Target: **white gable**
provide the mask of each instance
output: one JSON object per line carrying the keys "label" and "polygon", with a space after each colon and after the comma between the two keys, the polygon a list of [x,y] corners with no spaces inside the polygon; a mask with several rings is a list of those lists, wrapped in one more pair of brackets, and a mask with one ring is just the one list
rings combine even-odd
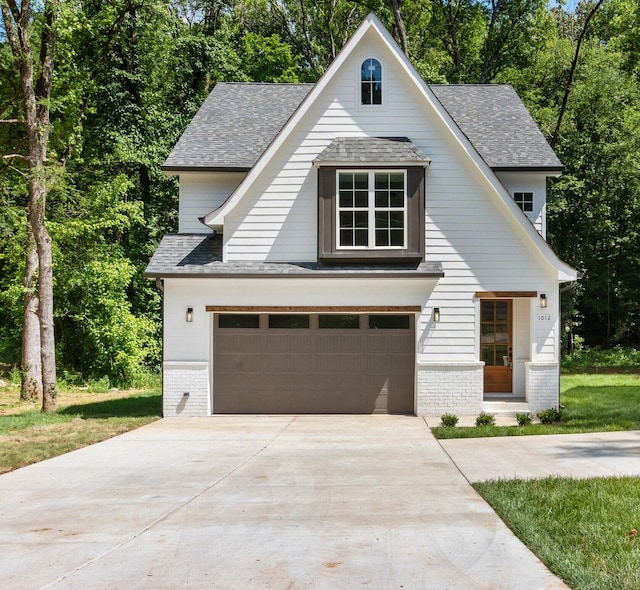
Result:
{"label": "white gable", "polygon": [[[407,136],[432,159],[432,164],[427,176],[427,260],[437,260],[439,248],[432,226],[438,201],[448,206],[451,235],[440,232],[446,241],[454,239],[456,228],[464,228],[467,241],[483,240],[484,228],[492,227],[485,250],[507,252],[519,258],[513,262],[516,268],[545,267],[544,274],[553,266],[559,280],[574,280],[577,272],[558,259],[514,202],[508,192],[453,122],[375,16],[370,15],[244,180],[223,206],[205,217],[205,223],[218,230],[224,228],[225,243],[224,252],[225,260],[315,260],[317,256],[317,197],[316,172],[311,165],[313,160],[336,136]],[[361,106],[359,85],[360,65],[366,57],[376,57],[383,66],[383,104],[379,106]]]}

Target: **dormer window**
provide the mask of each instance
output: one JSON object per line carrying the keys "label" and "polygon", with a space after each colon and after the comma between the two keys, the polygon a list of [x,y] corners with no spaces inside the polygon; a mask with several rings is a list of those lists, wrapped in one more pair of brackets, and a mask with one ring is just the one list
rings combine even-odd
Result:
{"label": "dormer window", "polygon": [[362,63],[361,70],[361,105],[382,105],[382,68],[380,62],[374,58],[368,58]]}

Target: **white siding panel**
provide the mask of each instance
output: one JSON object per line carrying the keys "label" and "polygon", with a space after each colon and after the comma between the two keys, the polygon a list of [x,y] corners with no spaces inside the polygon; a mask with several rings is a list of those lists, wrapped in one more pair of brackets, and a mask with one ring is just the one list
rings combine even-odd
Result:
{"label": "white siding panel", "polygon": [[199,221],[200,218],[217,208],[224,202],[240,183],[246,174],[231,172],[211,172],[207,173],[186,173],[180,174],[179,213],[179,233],[209,233],[212,231]]}

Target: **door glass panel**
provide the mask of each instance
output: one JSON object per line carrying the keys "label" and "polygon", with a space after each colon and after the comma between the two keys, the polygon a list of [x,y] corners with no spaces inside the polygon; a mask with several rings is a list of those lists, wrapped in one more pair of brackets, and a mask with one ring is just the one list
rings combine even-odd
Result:
{"label": "door glass panel", "polygon": [[498,344],[508,344],[509,335],[508,332],[508,324],[495,323],[495,342]]}
{"label": "door glass panel", "polygon": [[495,304],[495,319],[498,321],[507,321],[509,316],[509,303],[506,301],[496,301]]}
{"label": "door glass panel", "polygon": [[487,366],[492,366],[495,364],[494,357],[494,350],[493,346],[483,346],[481,353],[482,357],[481,359],[485,364]]}
{"label": "door glass panel", "polygon": [[495,315],[495,309],[494,302],[490,301],[481,301],[481,320],[484,324],[484,322],[493,322]]}

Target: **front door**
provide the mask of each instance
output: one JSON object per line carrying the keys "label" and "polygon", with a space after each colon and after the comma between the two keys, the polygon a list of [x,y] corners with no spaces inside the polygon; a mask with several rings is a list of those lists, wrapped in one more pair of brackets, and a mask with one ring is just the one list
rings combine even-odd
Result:
{"label": "front door", "polygon": [[484,371],[484,393],[512,393],[513,389],[512,368],[512,300],[494,300],[481,300],[480,359],[485,362]]}

